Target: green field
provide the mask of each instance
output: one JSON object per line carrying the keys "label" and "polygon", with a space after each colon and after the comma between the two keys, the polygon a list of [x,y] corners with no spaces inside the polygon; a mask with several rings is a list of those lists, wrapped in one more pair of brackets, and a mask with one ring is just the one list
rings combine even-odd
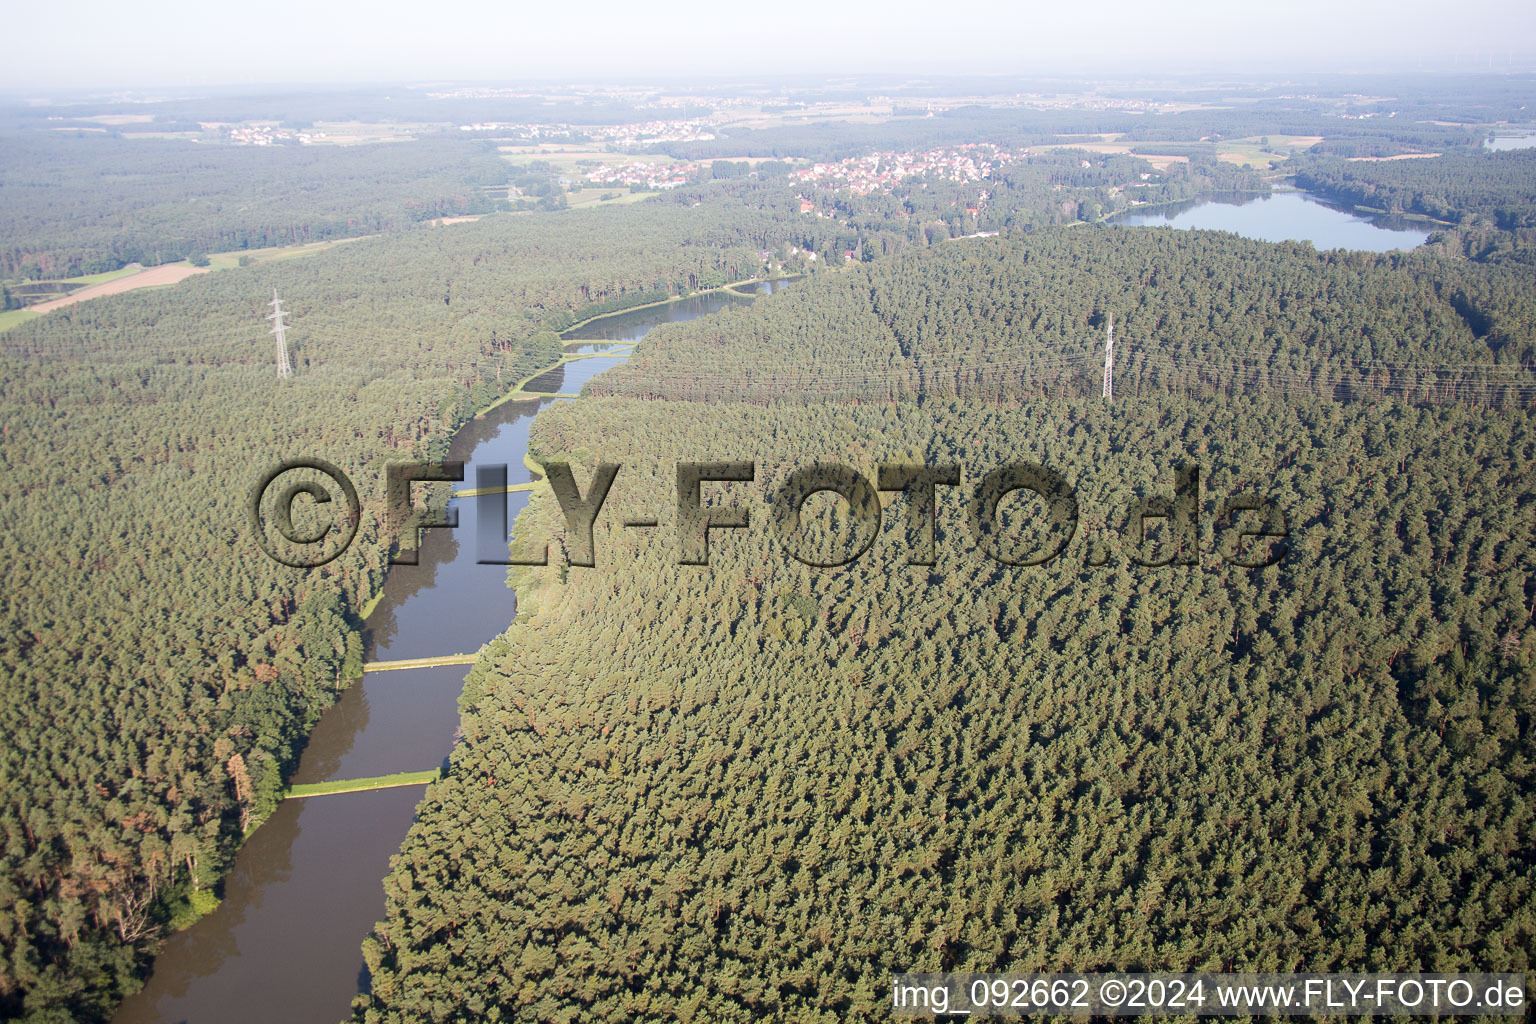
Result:
{"label": "green field", "polygon": [[99,284],[129,276],[139,272],[143,268],[138,264],[131,264],[117,270],[63,279],[56,279],[58,283],[77,284],[85,286]]}
{"label": "green field", "polygon": [[25,309],[0,312],[0,331],[4,331],[21,323],[42,315]]}
{"label": "green field", "polygon": [[276,262],[311,255],[344,243],[357,240],[355,238],[338,239],[280,247],[272,247],[213,254],[209,256],[210,266],[215,269],[227,269],[238,267],[240,258],[244,256],[250,257],[253,262]]}
{"label": "green field", "polygon": [[1309,148],[1319,140],[1314,136],[1270,135],[1238,139],[1216,143],[1216,147],[1224,161],[1238,165],[1249,164],[1256,170],[1265,170],[1273,163],[1277,163]]}
{"label": "green field", "polygon": [[[14,288],[18,284],[60,284],[76,286],[65,292],[39,298],[43,300],[61,297],[79,289],[134,275],[144,269],[138,264],[131,264],[125,267],[112,271],[59,279],[46,279],[34,282],[5,282]],[[0,312],[0,332],[41,314],[25,309]]]}
{"label": "green field", "polygon": [[[568,208],[576,209],[600,206],[614,206],[643,201],[656,193],[652,192],[630,193],[627,186],[594,186],[583,188],[580,192],[567,194]],[[616,197],[603,201],[602,196],[616,193],[620,193]]]}
{"label": "green field", "polygon": [[[275,262],[313,255],[357,238],[344,238],[297,245],[211,254],[208,265],[216,271],[238,268],[241,257],[249,257],[256,263]],[[54,279],[55,282],[87,287],[135,275],[146,269],[136,264],[113,271],[62,279]],[[21,323],[45,314],[26,309],[0,312],[0,333]],[[175,283],[158,285],[144,285],[144,289],[176,287]],[[173,266],[187,261],[177,261],[163,266]]]}

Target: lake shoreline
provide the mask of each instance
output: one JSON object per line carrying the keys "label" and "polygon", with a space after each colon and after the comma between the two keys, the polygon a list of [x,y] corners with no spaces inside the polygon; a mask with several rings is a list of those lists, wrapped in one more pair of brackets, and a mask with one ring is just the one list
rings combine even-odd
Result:
{"label": "lake shoreline", "polygon": [[1305,242],[1320,251],[1336,249],[1378,253],[1411,251],[1425,244],[1433,233],[1449,225],[1427,217],[1389,215],[1366,210],[1306,189],[1295,188],[1263,192],[1224,190],[1182,200],[1140,206],[1116,213],[1102,222],[1119,228],[1158,227],[1222,231],[1269,243]]}

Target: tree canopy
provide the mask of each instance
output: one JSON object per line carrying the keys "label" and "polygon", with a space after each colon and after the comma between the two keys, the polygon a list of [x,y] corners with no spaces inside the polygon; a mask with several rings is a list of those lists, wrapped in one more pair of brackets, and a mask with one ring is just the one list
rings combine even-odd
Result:
{"label": "tree canopy", "polygon": [[[1448,262],[1316,253],[1213,234],[1076,229],[942,246],[803,284],[743,310],[650,332],[629,364],[592,383],[589,398],[540,413],[533,457],[571,461],[584,484],[602,461],[621,465],[596,536],[596,568],[515,569],[520,621],[484,650],[462,697],[463,733],[447,777],[431,786],[386,884],[387,914],[365,946],[371,989],[355,1002],[357,1021],[884,1019],[889,975],[906,970],[1525,970],[1536,947],[1531,715],[1536,691],[1530,460],[1536,428],[1528,402],[1333,386],[1332,368],[1382,361],[1493,366],[1498,356],[1435,287]],[[872,480],[884,462],[960,466],[963,486],[939,488],[936,565],[910,565],[904,502],[897,497],[872,548],[848,567],[816,570],[788,557],[768,527],[768,502],[792,471],[821,461],[850,465]],[[1011,568],[979,551],[966,524],[971,489],[986,471],[1018,461],[1042,464],[1070,479],[1082,510],[1075,540],[1048,565]],[[715,532],[708,566],[679,566],[670,521],[642,536],[619,525],[631,509],[673,508],[679,461],[753,461],[757,477],[708,500],[746,509],[751,528]],[[1107,405],[1074,368],[1099,338],[1092,313],[1114,311],[1135,340],[1205,351],[1202,367],[1159,366],[1133,350],[1126,395]],[[1166,527],[1138,546],[1126,516],[1145,497],[1171,494],[1178,464],[1202,468],[1191,566],[1141,567],[1179,540]],[[1271,569],[1242,569],[1218,557],[1232,495],[1272,500],[1287,519],[1289,552]],[[539,491],[516,524],[520,548],[562,529],[554,499]],[[1013,497],[1001,536],[1027,549],[1039,541],[1041,503]],[[812,539],[836,539],[839,503],[818,499],[805,527]],[[1469,268],[1485,293],[1531,297],[1494,268]],[[1238,376],[1243,360],[1263,360],[1269,375]]]}

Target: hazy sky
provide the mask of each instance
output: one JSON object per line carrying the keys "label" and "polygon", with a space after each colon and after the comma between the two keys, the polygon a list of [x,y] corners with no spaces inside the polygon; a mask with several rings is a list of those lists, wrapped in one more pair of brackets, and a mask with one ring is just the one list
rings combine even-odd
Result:
{"label": "hazy sky", "polygon": [[1006,3],[840,0],[824,3],[723,0],[716,4],[677,4],[656,0],[527,0],[334,3],[327,0],[147,0],[72,0],[63,6],[8,2],[6,59],[0,67],[0,89],[28,94],[59,88],[277,82],[328,82],[761,73],[907,71],[928,73],[1104,70],[1111,64],[1164,69],[1375,70],[1387,66],[1530,69],[1536,62],[1536,4],[1529,0],[1303,0],[1263,5],[1252,0],[1061,0]]}

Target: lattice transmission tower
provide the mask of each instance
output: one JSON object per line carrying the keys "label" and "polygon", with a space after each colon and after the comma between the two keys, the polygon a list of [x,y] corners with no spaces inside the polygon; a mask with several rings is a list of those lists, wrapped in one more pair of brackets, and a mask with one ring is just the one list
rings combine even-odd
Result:
{"label": "lattice transmission tower", "polygon": [[1113,314],[1109,313],[1108,318],[1105,346],[1105,360],[1103,378],[1102,394],[1107,403],[1112,401],[1112,373],[1114,340],[1113,335]]}
{"label": "lattice transmission tower", "polygon": [[274,298],[271,304],[275,311],[266,318],[275,322],[272,331],[276,338],[275,342],[277,375],[281,378],[291,377],[292,369],[285,338],[286,325],[283,320],[284,315],[276,289],[274,289]]}

